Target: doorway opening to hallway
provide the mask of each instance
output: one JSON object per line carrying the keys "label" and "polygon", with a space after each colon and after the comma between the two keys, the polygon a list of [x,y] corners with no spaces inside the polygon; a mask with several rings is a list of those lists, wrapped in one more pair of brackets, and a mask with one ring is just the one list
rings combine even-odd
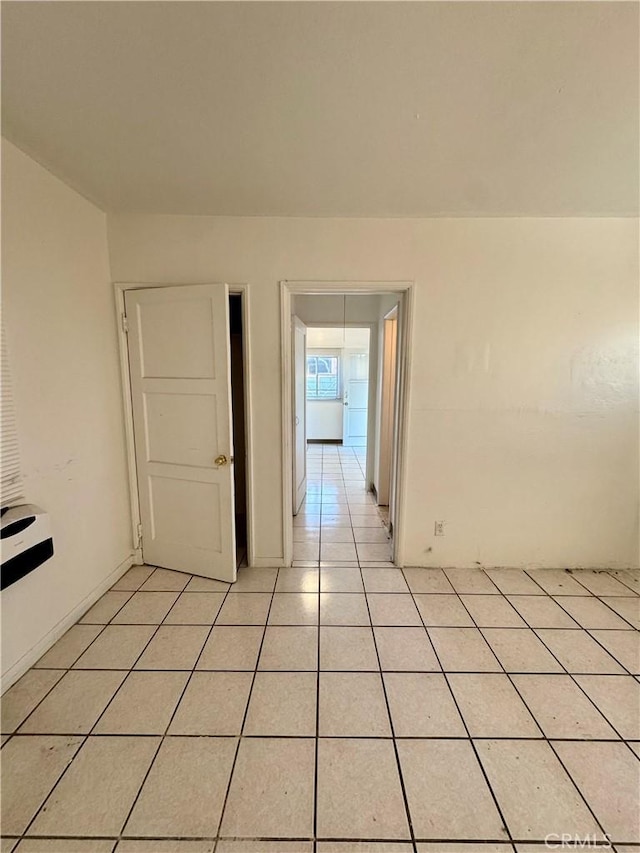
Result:
{"label": "doorway opening to hallway", "polygon": [[355,285],[353,289],[329,287],[327,292],[318,286],[283,283],[283,453],[285,478],[284,565],[402,565],[403,442],[407,393],[407,351],[410,325],[411,286]]}

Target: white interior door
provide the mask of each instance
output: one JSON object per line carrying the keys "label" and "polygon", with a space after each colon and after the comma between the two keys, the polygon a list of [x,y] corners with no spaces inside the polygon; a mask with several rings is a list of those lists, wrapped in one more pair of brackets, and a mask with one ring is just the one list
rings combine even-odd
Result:
{"label": "white interior door", "polygon": [[294,442],[293,465],[293,500],[294,516],[298,513],[306,494],[306,449],[307,441],[306,418],[306,346],[307,326],[295,315],[292,319],[293,355],[294,376],[293,381],[294,396],[293,405],[293,428]]}
{"label": "white interior door", "polygon": [[230,358],[228,291],[226,285],[200,285],[129,290],[125,295],[137,469],[142,525],[142,547],[145,563],[232,582],[236,577],[234,498],[233,493]]}
{"label": "white interior door", "polygon": [[350,350],[346,350],[344,357],[343,380],[343,402],[344,406],[343,439],[343,446],[366,446],[367,434],[369,384],[369,359],[368,352]]}

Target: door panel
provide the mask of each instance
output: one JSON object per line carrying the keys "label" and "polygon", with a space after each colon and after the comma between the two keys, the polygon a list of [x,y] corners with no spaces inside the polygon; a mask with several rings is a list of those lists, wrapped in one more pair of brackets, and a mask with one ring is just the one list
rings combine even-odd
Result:
{"label": "door panel", "polygon": [[294,369],[293,386],[294,392],[293,411],[294,423],[293,428],[294,442],[293,465],[293,515],[297,514],[306,494],[306,447],[307,443],[306,412],[306,342],[307,326],[295,315],[292,319],[293,339],[293,363]]}
{"label": "door panel", "polygon": [[344,377],[344,414],[343,445],[348,446],[366,445],[367,436],[369,384],[368,380],[369,368],[368,352],[347,352],[345,356]]}
{"label": "door panel", "polygon": [[[231,394],[227,288],[223,285],[200,285],[185,287],[168,287],[126,291],[125,301],[130,330],[128,336],[137,469],[142,525],[142,546],[145,563],[228,581],[236,579],[231,414]],[[215,458],[224,454],[227,464],[216,465]]]}

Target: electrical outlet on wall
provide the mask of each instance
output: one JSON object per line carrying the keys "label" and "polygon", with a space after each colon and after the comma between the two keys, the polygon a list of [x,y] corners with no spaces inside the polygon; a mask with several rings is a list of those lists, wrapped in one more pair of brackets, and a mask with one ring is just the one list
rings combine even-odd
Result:
{"label": "electrical outlet on wall", "polygon": [[435,521],[434,526],[434,536],[445,536],[445,521]]}

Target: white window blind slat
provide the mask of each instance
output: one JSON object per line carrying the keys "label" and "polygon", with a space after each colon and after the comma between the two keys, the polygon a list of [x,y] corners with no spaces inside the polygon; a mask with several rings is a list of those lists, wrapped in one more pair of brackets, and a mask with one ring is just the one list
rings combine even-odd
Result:
{"label": "white window blind slat", "polygon": [[3,508],[20,502],[23,498],[23,492],[17,429],[6,341],[3,327],[0,332],[1,342],[0,403],[1,407],[0,476],[0,501]]}

